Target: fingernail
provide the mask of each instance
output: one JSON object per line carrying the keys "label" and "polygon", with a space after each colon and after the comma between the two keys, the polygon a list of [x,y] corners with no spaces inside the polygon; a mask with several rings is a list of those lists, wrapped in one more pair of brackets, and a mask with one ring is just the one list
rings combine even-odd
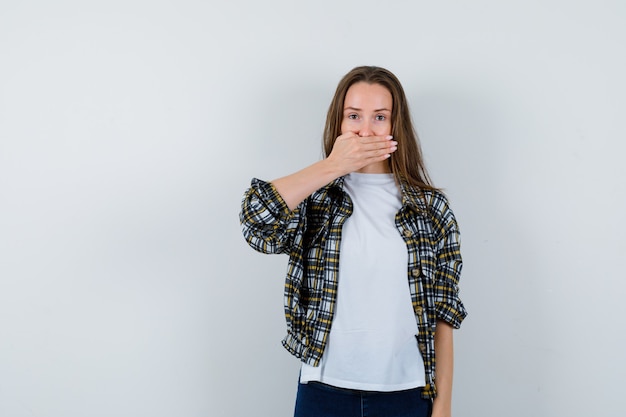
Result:
{"label": "fingernail", "polygon": [[386,139],[391,140],[389,139],[393,139],[393,136],[389,135],[390,136],[386,136]]}
{"label": "fingernail", "polygon": [[397,141],[393,141],[391,142],[394,146],[398,144],[398,142]]}

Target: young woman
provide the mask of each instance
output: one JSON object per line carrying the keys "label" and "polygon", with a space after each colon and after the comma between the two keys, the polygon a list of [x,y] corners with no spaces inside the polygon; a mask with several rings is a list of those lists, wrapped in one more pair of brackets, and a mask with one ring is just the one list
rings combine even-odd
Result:
{"label": "young woman", "polygon": [[282,343],[287,350],[302,361],[295,411],[295,417],[361,417],[450,416],[453,366],[453,328],[458,328],[467,313],[457,293],[461,269],[460,238],[457,223],[444,195],[432,185],[426,171],[402,86],[392,73],[380,67],[357,67],[344,76],[338,86],[328,111],[324,134],[325,158],[293,174],[268,182],[254,179],[243,200],[240,218],[245,238],[255,250],[265,253],[287,253],[289,258],[285,289],[285,310],[288,333]]}

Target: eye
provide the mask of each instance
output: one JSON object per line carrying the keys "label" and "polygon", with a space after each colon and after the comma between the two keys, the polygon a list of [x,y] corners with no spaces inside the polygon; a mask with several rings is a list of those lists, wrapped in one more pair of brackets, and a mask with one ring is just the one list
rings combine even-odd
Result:
{"label": "eye", "polygon": [[351,120],[356,120],[358,119],[358,115],[354,113],[351,113],[347,115],[347,118]]}
{"label": "eye", "polygon": [[386,120],[386,116],[382,114],[377,114],[379,115],[376,115],[375,119],[378,121],[384,121]]}

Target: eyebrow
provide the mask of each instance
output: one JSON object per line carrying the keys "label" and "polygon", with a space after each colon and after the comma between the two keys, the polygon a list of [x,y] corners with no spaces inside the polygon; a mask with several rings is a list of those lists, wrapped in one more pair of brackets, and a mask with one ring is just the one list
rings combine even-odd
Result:
{"label": "eyebrow", "polygon": [[[361,111],[362,111],[362,109],[354,107],[349,106],[344,108],[344,111],[348,110]],[[375,109],[374,112],[380,112],[384,111],[391,112],[391,110],[386,108],[383,108],[379,109]]]}

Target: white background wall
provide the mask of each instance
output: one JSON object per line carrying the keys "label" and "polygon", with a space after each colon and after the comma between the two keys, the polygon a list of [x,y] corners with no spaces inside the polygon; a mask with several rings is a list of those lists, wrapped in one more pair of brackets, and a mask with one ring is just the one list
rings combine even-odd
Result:
{"label": "white background wall", "polygon": [[612,416],[626,409],[624,241],[626,106],[626,4],[622,1],[364,1],[319,0],[307,3],[287,1],[19,1],[0,0],[0,417],[288,416],[292,413],[299,363],[283,350],[282,285],[287,257],[258,255],[245,245],[238,226],[239,201],[252,175],[270,180],[318,160],[324,115],[338,79],[355,65],[372,64],[389,67],[404,83],[433,178],[446,189],[462,227],[465,263],[461,292],[470,315],[456,336],[457,359],[454,406],[456,416]]}

